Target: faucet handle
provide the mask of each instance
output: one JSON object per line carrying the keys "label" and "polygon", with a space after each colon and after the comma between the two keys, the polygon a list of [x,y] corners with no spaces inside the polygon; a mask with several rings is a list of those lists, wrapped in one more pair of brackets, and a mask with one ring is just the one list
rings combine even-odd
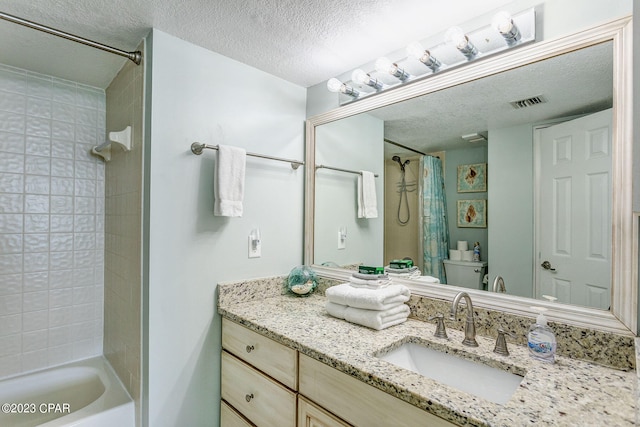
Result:
{"label": "faucet handle", "polygon": [[497,329],[498,334],[495,346],[493,351],[498,354],[508,356],[509,352],[507,346],[507,342],[505,336],[506,334],[512,338],[516,338],[512,333],[507,332],[501,327]]}
{"label": "faucet handle", "polygon": [[446,329],[444,321],[444,315],[441,313],[437,313],[437,314],[427,319],[431,321],[435,319],[436,321],[436,330],[434,334],[435,337],[448,339],[448,336],[446,332]]}

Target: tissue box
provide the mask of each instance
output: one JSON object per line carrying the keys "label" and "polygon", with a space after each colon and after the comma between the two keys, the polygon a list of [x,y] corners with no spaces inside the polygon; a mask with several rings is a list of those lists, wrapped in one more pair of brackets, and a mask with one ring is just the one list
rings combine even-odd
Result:
{"label": "tissue box", "polygon": [[362,266],[358,266],[358,272],[362,274],[384,274],[384,268],[382,267]]}
{"label": "tissue box", "polygon": [[389,264],[389,267],[393,269],[402,269],[409,268],[413,267],[413,261],[411,260],[407,260],[401,259],[403,260],[391,260]]}

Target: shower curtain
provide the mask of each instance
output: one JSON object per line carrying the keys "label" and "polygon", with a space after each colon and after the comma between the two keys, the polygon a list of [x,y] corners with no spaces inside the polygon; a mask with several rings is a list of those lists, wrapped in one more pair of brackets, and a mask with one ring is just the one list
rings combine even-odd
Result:
{"label": "shower curtain", "polygon": [[423,209],[422,223],[423,231],[423,274],[439,278],[441,283],[446,283],[446,278],[443,261],[448,256],[449,242],[449,234],[442,163],[439,158],[427,155],[422,157],[423,183],[422,189]]}

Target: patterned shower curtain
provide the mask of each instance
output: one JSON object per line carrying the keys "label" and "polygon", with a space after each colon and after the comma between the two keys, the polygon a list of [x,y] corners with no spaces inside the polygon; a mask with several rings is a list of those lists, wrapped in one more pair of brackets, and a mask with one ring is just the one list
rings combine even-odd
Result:
{"label": "patterned shower curtain", "polygon": [[422,157],[423,181],[422,191],[423,205],[423,255],[424,261],[423,274],[439,278],[442,283],[446,283],[446,278],[443,261],[448,256],[449,242],[449,232],[447,216],[446,201],[442,163],[439,158],[427,155]]}

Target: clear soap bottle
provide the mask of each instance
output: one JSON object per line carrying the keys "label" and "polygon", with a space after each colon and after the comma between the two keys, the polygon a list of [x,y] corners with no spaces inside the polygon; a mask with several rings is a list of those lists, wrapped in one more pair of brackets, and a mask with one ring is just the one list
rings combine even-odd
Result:
{"label": "clear soap bottle", "polygon": [[556,345],[556,340],[554,332],[547,324],[547,320],[543,313],[546,311],[546,308],[540,307],[530,307],[539,312],[535,323],[530,327],[528,335],[528,344],[530,356],[534,359],[549,363],[554,363],[555,359]]}

